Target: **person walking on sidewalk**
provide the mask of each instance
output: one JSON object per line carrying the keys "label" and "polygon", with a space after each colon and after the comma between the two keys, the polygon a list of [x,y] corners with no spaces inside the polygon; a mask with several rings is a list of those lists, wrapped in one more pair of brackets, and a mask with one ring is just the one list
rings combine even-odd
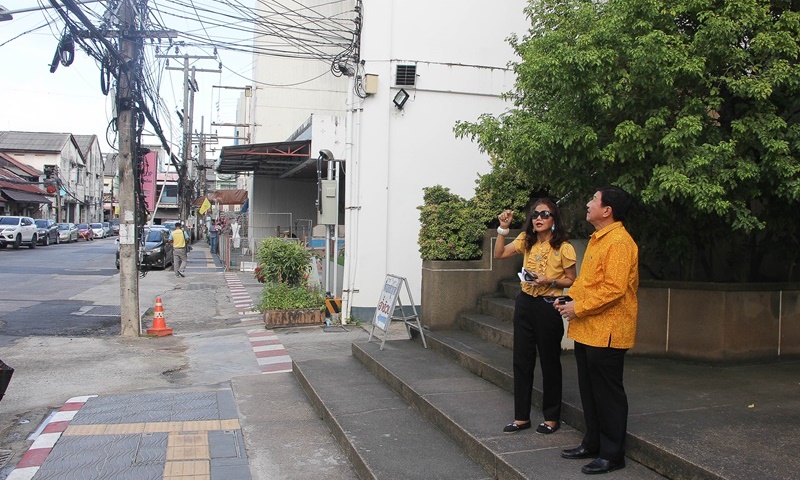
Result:
{"label": "person walking on sidewalk", "polygon": [[568,459],[595,458],[581,469],[586,474],[605,473],[625,467],[624,444],[627,429],[628,403],[623,383],[624,358],[627,350],[633,347],[636,333],[638,306],[637,293],[639,281],[638,266],[638,247],[623,225],[632,201],[631,196],[619,187],[612,186],[599,189],[587,204],[586,218],[595,228],[585,252],[580,274],[568,293],[575,300],[555,306],[568,322],[568,336],[575,341],[574,353],[576,360],[579,388],[586,428],[582,442],[578,447],[561,451],[561,456]]}
{"label": "person walking on sidewalk", "polygon": [[217,253],[218,235],[218,228],[216,220],[212,220],[209,225],[208,233],[210,242],[211,253]]}
{"label": "person walking on sidewalk", "polygon": [[514,213],[508,209],[499,215],[500,225],[493,258],[501,259],[520,254],[524,256],[522,272],[530,277],[521,279],[521,291],[516,299],[513,320],[513,371],[515,420],[503,429],[503,433],[512,434],[532,427],[530,418],[533,384],[537,350],[540,358],[543,384],[543,422],[537,426],[536,433],[551,434],[559,430],[562,398],[561,342],[564,332],[564,322],[553,306],[555,298],[563,294],[563,289],[572,285],[576,275],[576,252],[568,240],[557,205],[551,199],[545,198],[537,201],[525,222],[523,230],[513,242],[506,245],[505,240]]}
{"label": "person walking on sidewalk", "polygon": [[185,277],[184,272],[188,262],[187,257],[187,251],[189,235],[182,229],[182,225],[179,221],[175,223],[175,229],[170,233],[168,241],[173,245],[173,268],[177,277]]}

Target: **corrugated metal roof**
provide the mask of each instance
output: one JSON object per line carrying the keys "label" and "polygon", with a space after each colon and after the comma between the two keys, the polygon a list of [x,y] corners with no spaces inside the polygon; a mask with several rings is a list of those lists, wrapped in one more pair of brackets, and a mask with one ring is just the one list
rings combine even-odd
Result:
{"label": "corrugated metal roof", "polygon": [[[15,168],[19,170],[26,175],[31,176],[42,176],[44,173],[28,165],[17,160],[11,156],[4,153],[0,151],[0,158],[12,166],[9,167],[12,171]],[[3,162],[0,160],[0,167],[3,167]]]}
{"label": "corrugated metal roof", "polygon": [[13,172],[3,167],[0,167],[0,188],[16,190],[43,195],[47,193],[36,184],[28,183],[24,178],[20,177]]}
{"label": "corrugated metal roof", "polygon": [[50,153],[61,152],[70,140],[71,134],[67,133],[27,132],[21,132],[5,131],[0,133],[0,150],[7,151],[45,152]]}
{"label": "corrugated metal roof", "polygon": [[93,140],[97,138],[97,135],[73,135],[84,158],[88,157]]}

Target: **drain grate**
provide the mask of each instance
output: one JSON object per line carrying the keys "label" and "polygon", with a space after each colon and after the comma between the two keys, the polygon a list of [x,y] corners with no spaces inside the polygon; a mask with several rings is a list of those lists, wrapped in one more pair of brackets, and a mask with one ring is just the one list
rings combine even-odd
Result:
{"label": "drain grate", "polygon": [[8,463],[12,456],[13,451],[9,450],[0,450],[0,468],[3,468]]}

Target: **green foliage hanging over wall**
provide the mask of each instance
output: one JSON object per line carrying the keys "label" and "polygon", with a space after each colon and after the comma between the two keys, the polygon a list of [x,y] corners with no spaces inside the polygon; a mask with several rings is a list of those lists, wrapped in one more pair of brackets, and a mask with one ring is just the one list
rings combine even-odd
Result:
{"label": "green foliage hanging over wall", "polygon": [[640,245],[645,266],[653,277],[725,281],[800,280],[800,269],[796,269],[800,247],[800,53],[800,7],[789,1],[745,0],[707,2],[692,0],[531,0],[526,13],[533,21],[528,33],[510,40],[520,60],[513,66],[518,78],[514,89],[505,96],[514,106],[500,116],[486,114],[475,121],[457,123],[456,135],[476,140],[481,149],[527,173],[558,196],[574,192],[570,200],[579,205],[600,185],[617,184],[632,193],[639,202],[630,223]]}
{"label": "green foliage hanging over wall", "polygon": [[450,192],[449,188],[438,185],[424,189],[424,205],[419,207],[421,226],[419,240],[421,258],[428,260],[468,260],[481,258],[481,244],[486,229],[498,226],[497,215],[505,209],[513,209],[516,213],[513,227],[518,228],[524,220],[526,214],[525,208],[530,199],[531,193],[531,184],[520,171],[514,168],[504,166],[498,162],[493,162],[494,167],[493,171],[478,178],[474,197],[467,200]]}

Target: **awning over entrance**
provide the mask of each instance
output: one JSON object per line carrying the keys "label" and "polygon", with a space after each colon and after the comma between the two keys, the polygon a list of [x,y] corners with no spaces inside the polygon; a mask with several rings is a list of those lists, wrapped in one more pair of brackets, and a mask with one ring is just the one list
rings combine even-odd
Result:
{"label": "awning over entrance", "polygon": [[52,203],[48,198],[43,195],[17,190],[7,189],[2,189],[2,194],[10,199],[10,200],[21,203],[29,203],[52,204]]}
{"label": "awning over entrance", "polygon": [[[242,145],[228,146],[222,148],[218,165],[216,169],[218,173],[229,173],[252,172],[256,175],[268,176],[279,178],[317,178],[316,168],[317,158],[310,155],[310,139],[301,141],[292,141]],[[327,172],[327,165],[323,162],[323,174]]]}

